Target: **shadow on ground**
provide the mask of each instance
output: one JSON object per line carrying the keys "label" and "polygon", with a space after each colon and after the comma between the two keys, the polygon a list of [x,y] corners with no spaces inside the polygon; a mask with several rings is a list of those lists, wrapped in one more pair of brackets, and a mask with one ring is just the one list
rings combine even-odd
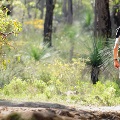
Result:
{"label": "shadow on ground", "polygon": [[81,106],[79,109],[74,107],[75,108],[59,104],[53,103],[35,102],[18,102],[16,103],[11,101],[5,100],[0,100],[0,120],[120,120],[120,108],[115,111],[112,111],[112,107],[110,107],[109,111],[108,109],[104,110],[105,109],[98,110],[100,109],[94,109],[94,107],[89,108],[91,109],[86,109],[86,108]]}
{"label": "shadow on ground", "polygon": [[17,102],[6,100],[4,100],[0,99],[0,106],[14,107],[26,107],[39,108],[37,107],[44,108],[55,108],[64,109],[68,109],[68,107],[67,106],[56,103],[52,103],[38,102]]}

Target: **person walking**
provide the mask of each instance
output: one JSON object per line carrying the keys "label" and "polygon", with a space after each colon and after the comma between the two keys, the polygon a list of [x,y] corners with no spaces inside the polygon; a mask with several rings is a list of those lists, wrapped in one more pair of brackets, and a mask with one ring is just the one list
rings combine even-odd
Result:
{"label": "person walking", "polygon": [[116,30],[116,38],[113,51],[114,62],[114,66],[115,68],[119,68],[120,66],[118,56],[119,58],[119,53],[118,55],[119,50],[120,38],[120,28],[119,26]]}

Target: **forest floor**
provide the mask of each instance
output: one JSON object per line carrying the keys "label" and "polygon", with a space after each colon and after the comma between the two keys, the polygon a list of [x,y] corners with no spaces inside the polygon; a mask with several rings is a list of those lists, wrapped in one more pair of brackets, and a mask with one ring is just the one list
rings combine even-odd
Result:
{"label": "forest floor", "polygon": [[[120,106],[104,107],[86,106],[68,106],[60,104],[54,103],[35,102],[20,102],[18,103],[5,100],[0,100],[0,120],[120,120]],[[15,117],[16,116],[18,117]]]}

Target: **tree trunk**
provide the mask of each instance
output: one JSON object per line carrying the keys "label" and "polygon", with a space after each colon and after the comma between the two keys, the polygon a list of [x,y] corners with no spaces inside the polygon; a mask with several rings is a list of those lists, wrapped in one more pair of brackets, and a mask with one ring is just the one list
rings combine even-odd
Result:
{"label": "tree trunk", "polygon": [[63,9],[64,21],[69,24],[72,24],[73,20],[73,13],[72,0],[64,0],[63,5]]}
{"label": "tree trunk", "polygon": [[[109,5],[109,0],[95,0],[95,6],[94,13],[95,11],[94,31],[94,36],[96,41],[98,37],[99,38],[103,38],[104,45],[106,45],[108,39],[106,39],[111,37],[111,22],[110,18]],[[92,66],[91,75],[91,79],[94,85],[95,83],[96,85],[97,80],[98,82],[98,77],[100,69],[99,66]],[[95,43],[96,45],[96,42]]]}
{"label": "tree trunk", "polygon": [[45,0],[42,0],[41,3],[41,12],[40,19],[43,19],[44,13],[44,4]]}
{"label": "tree trunk", "polygon": [[67,10],[67,0],[64,0],[63,3],[63,7],[62,8],[64,20],[66,23],[67,17],[67,13],[68,15]]}
{"label": "tree trunk", "polygon": [[68,0],[68,13],[67,22],[68,24],[72,24],[73,22],[73,11],[72,4],[72,0]]}
{"label": "tree trunk", "polygon": [[29,5],[27,8],[27,12],[29,20],[31,17],[32,19],[32,14],[31,16],[30,11],[31,9]]}
{"label": "tree trunk", "polygon": [[93,66],[92,65],[91,75],[91,79],[93,84],[97,84],[95,83],[98,82],[99,71],[100,71],[99,67],[95,66],[97,67]]}
{"label": "tree trunk", "polygon": [[44,27],[44,41],[43,42],[49,46],[47,47],[51,47],[52,45],[52,28],[53,14],[54,7],[55,5],[54,0],[46,0],[46,13]]}
{"label": "tree trunk", "polygon": [[95,28],[94,33],[95,37],[100,37],[107,38],[111,37],[111,23],[110,19],[109,4],[109,0],[95,0],[95,27],[94,25]]}

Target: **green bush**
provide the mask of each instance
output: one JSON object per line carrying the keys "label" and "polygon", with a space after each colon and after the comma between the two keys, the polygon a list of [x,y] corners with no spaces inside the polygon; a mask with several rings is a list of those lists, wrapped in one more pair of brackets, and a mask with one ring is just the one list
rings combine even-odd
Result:
{"label": "green bush", "polygon": [[116,105],[120,104],[120,92],[118,84],[116,82],[112,82],[108,80],[107,81],[103,83],[99,81],[96,85],[92,85],[90,82],[79,80],[75,82],[77,82],[75,86],[69,84],[67,89],[66,86],[65,82],[61,82],[55,78],[51,79],[48,84],[41,80],[36,80],[30,81],[32,80],[24,81],[23,80],[18,78],[14,78],[10,83],[4,86],[4,88],[1,88],[0,93],[1,96],[6,98],[15,99],[19,98],[20,99],[25,98],[23,99],[40,100],[55,100],[60,101],[58,100],[63,100],[70,103],[85,105],[90,105],[107,106]]}
{"label": "green bush", "polygon": [[22,79],[16,78],[13,79],[13,81],[12,79],[10,83],[5,85],[3,91],[4,94],[10,96],[8,95],[13,95],[11,94],[16,95],[21,94],[26,91],[27,87],[27,82],[26,81],[22,81]]}

